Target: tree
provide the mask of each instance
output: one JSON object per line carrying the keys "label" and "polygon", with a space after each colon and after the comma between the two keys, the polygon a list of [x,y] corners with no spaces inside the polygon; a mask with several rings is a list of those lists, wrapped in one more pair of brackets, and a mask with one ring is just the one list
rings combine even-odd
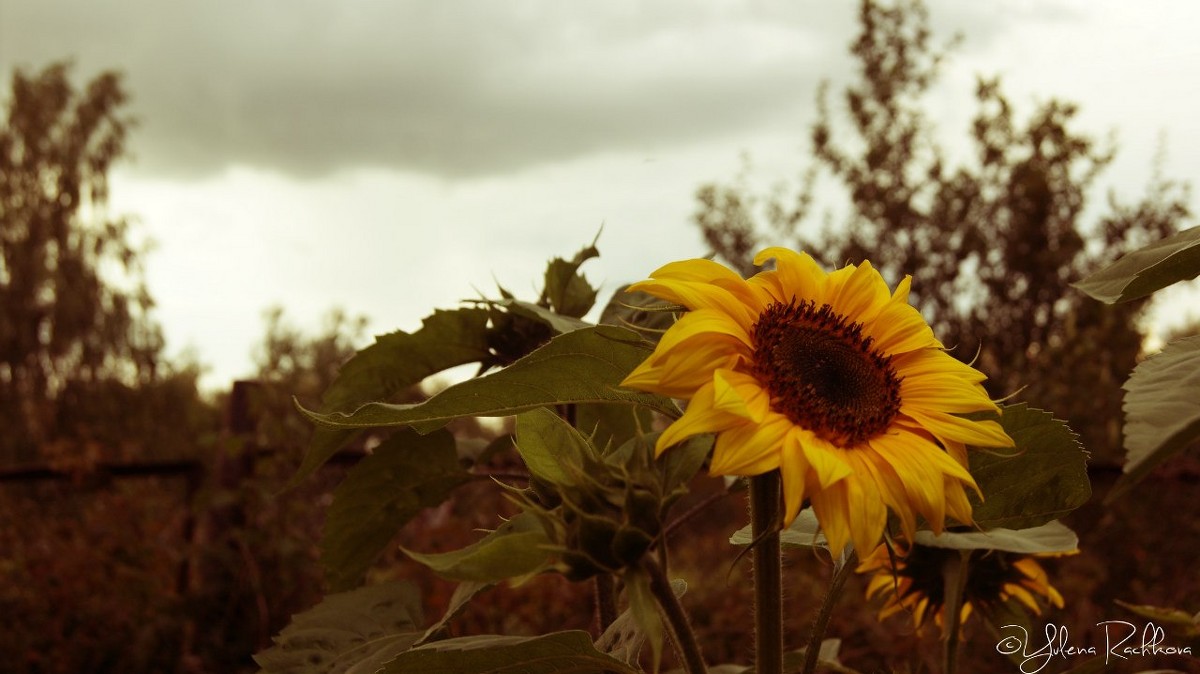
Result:
{"label": "tree", "polygon": [[1127,251],[1175,231],[1187,216],[1185,189],[1155,177],[1142,201],[1130,207],[1110,200],[1110,212],[1089,228],[1081,219],[1093,182],[1114,154],[1072,128],[1077,106],[1054,100],[1040,106],[1025,122],[1018,120],[997,79],[981,79],[975,92],[978,108],[971,129],[972,161],[951,170],[920,102],[936,79],[946,51],[932,47],[926,7],[918,0],[902,0],[887,8],[874,0],[863,0],[860,9],[861,32],[850,49],[858,64],[858,80],[844,90],[845,120],[834,116],[824,87],[811,137],[815,169],[823,169],[845,188],[850,207],[847,222],[806,237],[801,232],[815,197],[811,170],[792,204],[783,197],[747,194],[737,187],[706,185],[699,189],[697,223],[716,253],[744,271],[752,266],[747,254],[758,249],[768,233],[795,242],[832,265],[869,260],[894,282],[911,273],[914,300],[943,340],[964,360],[978,359],[994,396],[1020,395],[1069,419],[1092,452],[1115,458],[1119,445],[1120,385],[1138,356],[1143,336],[1137,325],[1144,303],[1101,308],[1070,287],[1070,283]]}
{"label": "tree", "polygon": [[109,168],[124,155],[126,135],[132,120],[122,111],[128,97],[118,73],[105,72],[78,91],[69,79],[69,66],[60,62],[32,75],[18,69],[14,74],[0,134],[0,420],[5,425],[5,459],[29,459],[52,434],[57,399],[71,382],[121,381],[132,385],[154,379],[163,343],[160,330],[146,315],[153,303],[141,279],[139,252],[128,240],[129,222],[106,213]]}

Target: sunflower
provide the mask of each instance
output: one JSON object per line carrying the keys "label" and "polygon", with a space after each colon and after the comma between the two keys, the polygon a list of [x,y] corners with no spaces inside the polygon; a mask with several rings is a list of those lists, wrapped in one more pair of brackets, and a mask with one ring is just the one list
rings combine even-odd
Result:
{"label": "sunflower", "polygon": [[[910,612],[918,629],[924,626],[931,617],[944,629],[945,620],[943,568],[949,558],[959,556],[960,550],[914,544],[906,552],[902,550],[891,556],[885,545],[878,546],[857,568],[858,573],[873,573],[866,590],[867,599],[884,598],[884,604],[878,616],[882,620],[902,610]],[[1041,556],[1057,556],[1064,554],[1033,555],[993,550],[973,550],[969,559],[967,579],[964,589],[960,618],[961,626],[975,610],[991,610],[1013,598],[1037,615],[1041,612],[1038,597],[1059,608],[1063,608],[1063,597],[1049,583],[1048,576],[1035,558]]]}
{"label": "sunflower", "polygon": [[972,521],[965,488],[978,489],[967,467],[967,446],[1006,447],[1014,444],[995,420],[974,421],[959,415],[982,411],[999,412],[981,385],[984,375],[947,354],[920,313],[907,302],[911,279],[907,277],[892,291],[868,261],[826,273],[809,255],[774,246],[763,251],[753,261],[759,266],[774,258],[776,268],[745,279],[716,262],[700,259],[670,263],[631,287],[689,309],[663,336],[653,353],[622,382],[626,386],[689,400],[685,413],[664,431],[657,442],[657,454],[696,434],[717,433],[710,474],[752,476],[778,469],[782,478],[785,525],[791,522],[808,499],[835,554],[851,539],[859,550],[871,550],[880,539],[890,507],[911,538],[918,513],[938,532],[948,515],[965,524]]}

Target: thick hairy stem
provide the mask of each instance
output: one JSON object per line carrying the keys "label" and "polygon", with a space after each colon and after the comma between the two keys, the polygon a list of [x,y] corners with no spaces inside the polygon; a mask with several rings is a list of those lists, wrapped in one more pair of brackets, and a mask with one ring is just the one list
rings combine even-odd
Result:
{"label": "thick hairy stem", "polygon": [[641,564],[650,577],[650,589],[667,620],[672,639],[684,661],[684,669],[689,674],[707,674],[707,669],[697,641],[684,610],[673,590],[664,570],[650,555],[642,558]]}
{"label": "thick hairy stem", "polygon": [[783,648],[782,625],[782,577],[779,529],[780,523],[781,479],[778,470],[750,478],[750,498],[752,533],[755,544],[753,552],[753,578],[755,589],[755,664],[757,674],[781,674],[783,670],[782,654]]}

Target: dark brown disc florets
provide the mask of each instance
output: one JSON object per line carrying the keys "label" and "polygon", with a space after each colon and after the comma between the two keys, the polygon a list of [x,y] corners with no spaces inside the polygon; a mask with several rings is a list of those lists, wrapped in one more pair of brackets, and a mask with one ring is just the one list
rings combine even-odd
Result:
{"label": "dark brown disc florets", "polygon": [[887,357],[874,348],[872,337],[862,337],[862,324],[850,322],[826,303],[818,308],[814,301],[793,299],[790,303],[773,303],[760,315],[752,330],[754,346],[754,375],[770,393],[772,409],[786,416],[794,423],[841,447],[854,446],[886,430],[900,409],[900,380]]}

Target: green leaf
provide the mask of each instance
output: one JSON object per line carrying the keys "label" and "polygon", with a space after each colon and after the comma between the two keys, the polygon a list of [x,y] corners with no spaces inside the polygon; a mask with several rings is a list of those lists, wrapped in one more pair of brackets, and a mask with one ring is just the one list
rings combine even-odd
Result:
{"label": "green leaf", "polygon": [[1200,335],[1173,341],[1159,353],[1145,360],[1137,366],[1124,386],[1126,393],[1124,401],[1125,421],[1124,429],[1127,458],[1123,475],[1106,498],[1106,503],[1114,500],[1143,478],[1164,461],[1200,440]]}
{"label": "green leaf", "polygon": [[521,414],[516,417],[516,446],[518,451],[532,475],[553,484],[563,486],[575,484],[573,477],[583,470],[583,457],[592,453],[586,438],[577,430],[549,409],[542,407]]}
{"label": "green leaf", "polygon": [[[828,544],[823,534],[820,530],[820,525],[812,508],[806,508],[800,511],[789,527],[780,532],[780,543],[783,548],[812,548],[816,547],[827,548]],[[730,543],[736,545],[748,545],[753,542],[751,525],[746,525],[731,536]]]}
{"label": "green leaf", "polygon": [[527,513],[521,513],[475,543],[459,550],[445,553],[425,554],[401,548],[408,556],[430,568],[443,578],[462,582],[473,581],[489,583],[535,573],[547,564],[551,553],[547,549],[551,542],[537,518]]}
{"label": "green leaf", "polygon": [[349,592],[329,595],[317,606],[293,617],[292,621],[274,640],[275,646],[253,656],[264,674],[372,674],[397,655],[409,649],[420,635],[418,628],[422,622],[420,597],[416,589],[408,582],[394,582],[361,588]]}
{"label": "green leaf", "polygon": [[597,292],[577,270],[586,260],[599,257],[599,252],[594,243],[583,249],[570,261],[557,258],[552,259],[546,268],[543,298],[553,311],[560,315],[578,318],[587,313],[595,303]]}
{"label": "green leaf", "polygon": [[983,531],[955,532],[947,532],[937,535],[927,529],[916,532],[914,542],[924,546],[963,550],[996,550],[1024,554],[1052,554],[1069,553],[1078,550],[1078,538],[1074,532],[1059,521],[1052,521],[1037,527],[1018,530],[996,528]]}
{"label": "green leaf", "polygon": [[[425,318],[420,329],[412,333],[398,331],[377,337],[374,344],[360,351],[341,368],[337,378],[323,396],[323,406],[326,411],[347,411],[367,402],[386,400],[433,374],[461,364],[480,361],[489,357],[486,335],[488,311],[482,308],[462,308],[449,311],[440,310]],[[356,435],[357,431],[343,428],[317,428],[298,471],[287,484],[293,487],[322,465]]]}
{"label": "green leaf", "polygon": [[625,575],[625,591],[628,601],[629,611],[636,625],[650,645],[653,665],[652,671],[657,672],[660,664],[664,629],[657,602],[650,587],[651,580],[645,572],[636,568],[628,571]]}
{"label": "green leaf", "polygon": [[327,427],[344,429],[399,426],[411,426],[423,432],[438,428],[455,418],[467,416],[507,416],[537,407],[571,403],[612,402],[642,405],[677,418],[679,409],[669,400],[660,396],[619,388],[619,384],[650,352],[650,347],[631,331],[610,326],[597,326],[563,334],[503,370],[450,387],[423,403],[412,405],[377,403],[367,404],[350,414],[339,413],[323,414],[302,410],[312,421]]}
{"label": "green leaf", "polygon": [[427,629],[423,635],[412,645],[416,647],[441,638],[450,622],[464,610],[472,599],[493,587],[492,583],[470,581],[459,584],[452,595],[447,608],[442,618]]}
{"label": "green leaf", "polygon": [[541,322],[560,334],[592,326],[593,324],[571,316],[562,315],[544,307],[532,303],[510,299],[495,302],[496,305],[506,307],[511,313]]}
{"label": "green leaf", "polygon": [[392,436],[350,471],[334,493],[334,500],[329,510],[321,543],[322,559],[330,586],[336,591],[348,589],[360,583],[365,572],[402,526],[423,509],[441,504],[452,490],[471,478],[459,465],[454,438],[447,430],[422,436],[408,430]]}
{"label": "green leaf", "polygon": [[407,674],[418,672],[425,674],[563,674],[569,672],[588,673],[639,674],[638,670],[617,659],[600,652],[593,645],[589,635],[582,631],[563,631],[535,637],[524,637],[485,635],[451,639],[430,643],[402,654],[387,664],[378,674]]}
{"label": "green leaf", "polygon": [[1098,300],[1110,304],[1138,299],[1174,283],[1195,278],[1200,272],[1200,227],[1194,227],[1177,233],[1136,251],[1125,255],[1110,265],[1072,285]]}
{"label": "green leaf", "polygon": [[969,490],[975,522],[984,528],[1028,529],[1059,518],[1086,502],[1092,492],[1086,469],[1087,455],[1068,426],[1047,412],[1030,408],[1024,403],[1004,407],[999,422],[1015,443],[1015,448],[970,450],[970,469],[984,495],[983,503]]}

